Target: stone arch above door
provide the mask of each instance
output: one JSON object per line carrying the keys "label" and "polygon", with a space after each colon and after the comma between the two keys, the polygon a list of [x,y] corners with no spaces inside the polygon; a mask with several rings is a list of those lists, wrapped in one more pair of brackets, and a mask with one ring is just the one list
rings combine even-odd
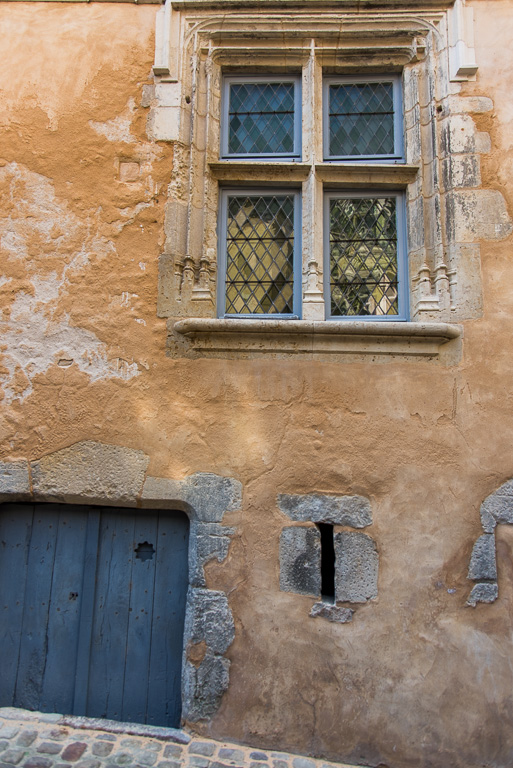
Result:
{"label": "stone arch above door", "polygon": [[473,547],[468,573],[468,578],[476,582],[471,591],[467,604],[475,607],[478,602],[491,603],[497,599],[498,595],[495,530],[498,524],[513,524],[513,479],[503,484],[483,501],[480,510],[481,521],[484,533],[479,536]]}
{"label": "stone arch above door", "polygon": [[[91,504],[132,507],[142,509],[180,509],[190,518],[189,557],[189,582],[184,637],[184,659],[182,689],[183,719],[191,722],[208,719],[215,713],[228,686],[230,662],[224,655],[234,639],[234,624],[226,593],[206,588],[204,565],[212,559],[222,562],[226,558],[234,528],[222,524],[224,513],[240,509],[243,488],[239,481],[209,473],[196,473],[182,480],[148,476],[149,457],[143,451],[91,441],[83,441],[47,455],[36,461],[21,460],[0,462],[0,502],[27,501]],[[203,649],[200,660],[187,652],[200,645]]]}

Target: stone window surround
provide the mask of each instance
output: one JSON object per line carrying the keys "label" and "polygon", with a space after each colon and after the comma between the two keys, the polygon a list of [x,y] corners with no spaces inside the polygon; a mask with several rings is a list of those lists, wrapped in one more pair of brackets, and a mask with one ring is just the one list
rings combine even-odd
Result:
{"label": "stone window surround", "polygon": [[[489,135],[477,133],[471,114],[492,108],[489,98],[458,98],[459,82],[475,78],[471,11],[462,0],[371,0],[356,14],[352,3],[338,0],[337,7],[306,0],[289,11],[289,4],[266,0],[264,14],[260,3],[250,1],[242,7],[229,0],[168,0],[158,14],[154,92],[148,130],[153,139],[175,141],[175,169],[166,212],[166,246],[160,258],[158,315],[168,319],[168,354],[177,357],[242,357],[296,355],[333,360],[394,357],[432,359],[454,364],[461,354],[461,321],[482,316],[479,240],[505,238],[512,228],[500,193],[480,188],[479,153],[489,151]],[[217,196],[220,185],[241,185],[249,183],[300,186],[304,203],[303,236],[303,312],[302,327],[288,328],[289,319],[272,329],[248,318],[248,329],[236,323],[228,335],[223,319],[216,319],[217,268],[216,259]],[[389,326],[386,343],[371,318],[368,331],[361,333],[361,321],[325,319],[323,295],[322,226],[317,213],[325,186],[336,189],[406,189],[409,221],[410,320],[398,334]],[[303,115],[303,156],[299,163],[219,159],[220,92],[223,73],[293,73],[302,72],[303,104],[314,103],[314,109]],[[406,163],[323,162],[321,121],[323,76],[362,74],[403,72],[406,151]],[[473,205],[477,224],[466,221],[463,210]],[[423,334],[427,325],[438,324],[436,333]],[[387,343],[401,334],[404,344]],[[493,225],[489,204],[497,205]],[[324,331],[321,326],[335,324],[335,330]],[[326,335],[330,337],[329,352],[325,349]],[[294,337],[293,351],[286,340]],[[280,351],[279,335],[286,341]]]}
{"label": "stone window surround", "polygon": [[[368,534],[358,530],[372,525],[373,519],[370,500],[362,495],[305,494],[280,494],[277,498],[278,509],[294,523],[283,528],[280,537],[280,590],[313,597],[318,601],[313,604],[310,613],[311,618],[324,618],[331,622],[346,623],[352,621],[356,606],[378,598],[378,586],[379,552],[375,540]],[[321,595],[321,536],[317,526],[318,522],[333,526],[334,561],[334,602],[325,600]]]}
{"label": "stone window surround", "polygon": [[223,591],[207,589],[203,567],[213,559],[221,562],[227,557],[230,539],[236,530],[222,523],[224,513],[240,509],[243,488],[237,480],[208,473],[198,473],[181,480],[150,476],[146,473],[150,457],[138,450],[89,441],[84,441],[47,455],[36,461],[18,460],[0,462],[0,504],[18,502],[96,505],[140,509],[181,510],[188,515],[190,522],[189,545],[189,583],[186,607],[182,677],[182,718],[188,722],[210,719],[217,710],[229,682],[230,661],[225,655],[234,638],[235,628],[227,596]]}

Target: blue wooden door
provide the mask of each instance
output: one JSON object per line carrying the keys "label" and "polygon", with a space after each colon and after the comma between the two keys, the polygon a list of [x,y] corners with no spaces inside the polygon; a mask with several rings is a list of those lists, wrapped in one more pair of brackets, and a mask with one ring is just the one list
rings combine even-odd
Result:
{"label": "blue wooden door", "polygon": [[10,505],[0,506],[0,705],[177,727],[181,711],[181,666],[187,582],[188,520],[182,512],[144,511],[59,505]]}

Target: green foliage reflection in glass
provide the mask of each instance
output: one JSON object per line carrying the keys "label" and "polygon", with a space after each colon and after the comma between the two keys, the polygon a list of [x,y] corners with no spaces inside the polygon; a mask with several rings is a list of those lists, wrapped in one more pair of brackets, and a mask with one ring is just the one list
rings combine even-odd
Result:
{"label": "green foliage reflection in glass", "polygon": [[294,83],[273,82],[269,83],[247,83],[232,83],[230,87],[229,110],[229,132],[228,149],[230,154],[244,155],[271,154],[291,154],[294,150]]}
{"label": "green foliage reflection in glass", "polygon": [[393,83],[379,82],[377,83],[354,83],[329,85],[329,156],[374,156],[394,154],[394,120]]}
{"label": "green foliage reflection in glass", "polygon": [[397,247],[396,202],[395,197],[385,198],[342,198],[330,200],[330,276],[331,316],[398,315],[398,270]]}
{"label": "green foliage reflection in glass", "polygon": [[228,198],[226,287],[226,314],[289,314],[293,312],[294,195],[232,196]]}

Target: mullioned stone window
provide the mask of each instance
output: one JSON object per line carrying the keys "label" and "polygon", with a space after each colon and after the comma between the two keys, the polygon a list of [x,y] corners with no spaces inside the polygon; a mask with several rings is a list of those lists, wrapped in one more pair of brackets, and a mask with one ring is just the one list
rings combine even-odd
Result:
{"label": "mullioned stone window", "polygon": [[[478,132],[470,114],[493,107],[486,98],[459,98],[460,81],[474,78],[477,67],[473,58],[471,13],[462,0],[406,3],[372,2],[356,12],[341,0],[338,7],[317,2],[306,3],[293,11],[272,1],[236,6],[229,2],[167,0],[158,17],[154,91],[149,126],[153,138],[175,142],[173,177],[167,207],[165,249],[160,260],[159,315],[168,318],[168,350],[173,356],[281,356],[291,354],[333,360],[390,356],[459,359],[459,323],[482,314],[479,240],[506,237],[512,228],[500,192],[480,188],[479,155],[489,150],[489,136]],[[268,251],[264,260],[242,257],[253,226],[262,252],[266,220],[256,218],[257,195],[269,201],[275,189],[301,197],[300,225],[294,224],[294,241],[301,244],[299,257],[287,244],[281,254]],[[365,258],[336,252],[328,236],[334,225],[322,215],[324,196],[341,200],[367,200]],[[229,248],[220,233],[229,219],[220,213],[228,189],[247,193],[243,232]],[[355,216],[348,240],[358,241],[359,225]],[[380,221],[388,209],[388,229]],[[282,232],[272,238],[274,251]]]}

